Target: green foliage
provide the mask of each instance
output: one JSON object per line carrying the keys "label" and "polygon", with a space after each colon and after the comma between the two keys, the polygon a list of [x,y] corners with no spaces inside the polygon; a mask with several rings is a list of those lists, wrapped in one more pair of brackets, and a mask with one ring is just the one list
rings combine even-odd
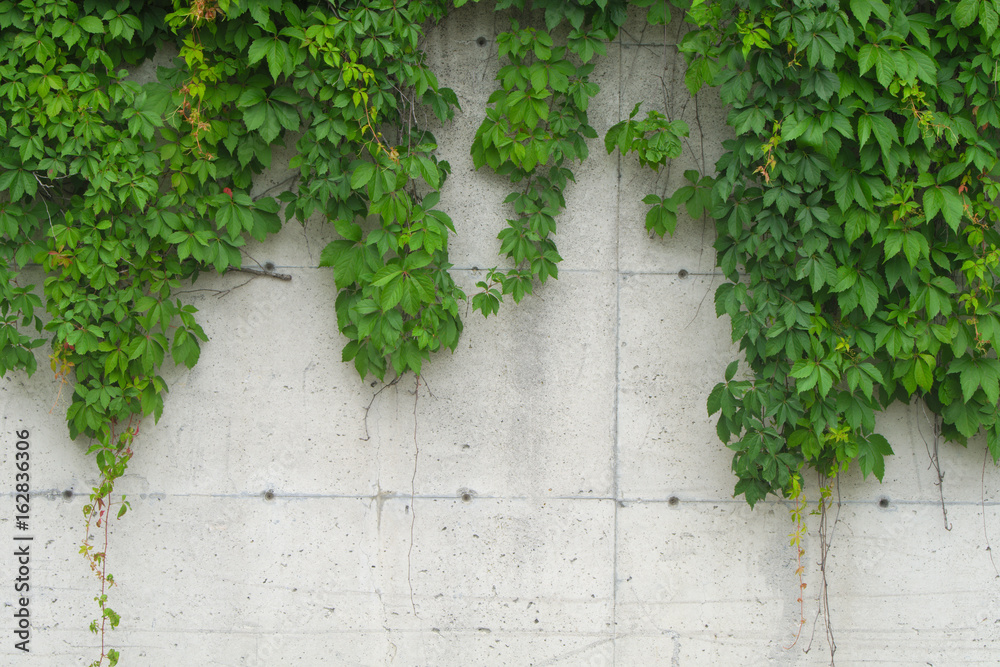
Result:
{"label": "green foliage", "polygon": [[[32,285],[20,286],[22,269],[33,259],[45,270],[44,293],[54,370],[74,381],[68,416],[71,434],[95,437],[109,447],[112,426],[142,415],[160,416],[166,387],[157,370],[166,357],[192,367],[207,336],[195,320],[196,309],[171,296],[179,285],[202,271],[238,268],[247,237],[261,239],[281,228],[278,200],[248,195],[254,176],[272,164],[272,147],[295,135],[298,187],[281,195],[286,218],[324,214],[344,237],[323,250],[323,264],[335,269],[338,323],[350,341],[343,356],[354,360],[361,374],[418,370],[431,351],[456,345],[461,326],[456,302],[464,297],[447,274],[448,216],[434,207],[449,165],[436,161],[434,137],[407,120],[424,104],[443,122],[458,104],[452,91],[439,87],[417,46],[425,20],[442,16],[442,3],[306,3],[200,2],[174,6],[161,2],[16,3],[0,1],[0,139],[0,271],[5,279],[0,294],[0,369],[36,370],[32,349],[43,344],[40,300]],[[135,83],[129,74],[166,42],[175,44],[180,56],[158,70],[155,82]]]}
{"label": "green foliage", "polygon": [[[510,294],[516,303],[532,291],[536,280],[544,284],[549,277],[557,278],[560,258],[555,243],[556,217],[566,205],[563,193],[573,174],[568,165],[588,158],[587,138],[597,138],[597,133],[589,124],[588,109],[591,98],[599,92],[599,86],[589,81],[594,56],[606,54],[606,41],[614,38],[625,19],[626,3],[621,0],[535,0],[529,5],[523,0],[498,1],[496,10],[511,9],[540,11],[546,29],[523,27],[512,17],[510,31],[498,34],[497,43],[503,65],[496,76],[501,87],[490,96],[485,118],[477,131],[471,150],[476,169],[486,165],[519,187],[504,200],[512,206],[515,217],[506,221],[506,227],[499,233],[500,255],[508,261],[508,268],[489,270],[487,279],[476,284],[482,291],[473,297],[472,306],[486,316],[497,312],[504,296]],[[557,43],[556,34],[565,34],[564,42]]]}
{"label": "green foliage", "polygon": [[[930,3],[913,0],[853,0],[841,3],[752,0],[689,3],[686,19],[695,25],[679,46],[688,58],[686,82],[693,94],[704,84],[718,87],[736,137],[727,142],[713,182],[708,209],[717,226],[717,263],[730,280],[716,291],[717,314],[728,316],[751,375],[738,378],[735,361],[707,400],[710,414],[718,413],[717,435],[732,451],[737,491],[752,505],[771,492],[794,496],[805,465],[833,477],[854,462],[864,474],[882,478],[890,444],[875,431],[875,415],[894,402],[919,398],[939,417],[943,436],[961,443],[981,432],[994,459],[1000,459],[1000,364],[995,353],[1000,331],[1000,304],[996,299],[1000,238],[996,232],[1000,106],[997,101],[998,4],[992,0]],[[646,200],[665,211],[647,219],[647,226],[661,233],[674,227],[677,195]],[[642,151],[641,145],[609,135],[607,147]]]}
{"label": "green foliage", "polygon": [[[670,121],[662,114],[656,111],[648,111],[646,120],[633,121],[642,103],[637,103],[626,120],[614,125],[605,136],[605,148],[610,155],[616,147],[623,155],[636,151],[640,165],[657,170],[669,160],[681,156],[682,138],[688,136],[689,127],[683,120]],[[646,217],[646,230],[661,236],[673,233],[676,227],[678,208],[683,202],[692,218],[700,218],[709,204],[712,179],[708,177],[700,177],[696,171],[688,170],[683,176],[692,184],[682,187],[669,197],[650,194],[643,199],[644,204],[651,205]]]}

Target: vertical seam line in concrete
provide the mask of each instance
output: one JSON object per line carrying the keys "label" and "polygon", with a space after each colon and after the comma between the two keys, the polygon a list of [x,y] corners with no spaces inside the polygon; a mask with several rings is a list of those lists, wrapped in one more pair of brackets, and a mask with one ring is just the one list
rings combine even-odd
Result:
{"label": "vertical seam line in concrete", "polygon": [[[619,577],[618,572],[619,538],[618,513],[621,494],[619,475],[620,407],[621,375],[620,371],[621,327],[621,275],[620,257],[622,162],[621,151],[617,153],[617,177],[615,219],[616,236],[615,247],[615,387],[613,407],[613,444],[612,479],[614,503],[613,526],[613,586],[612,609],[612,667],[617,664],[618,647],[617,642],[617,608]],[[624,72],[622,36],[620,29],[618,35],[619,59],[618,88],[618,123],[623,119],[622,99],[624,92],[623,76]]]}

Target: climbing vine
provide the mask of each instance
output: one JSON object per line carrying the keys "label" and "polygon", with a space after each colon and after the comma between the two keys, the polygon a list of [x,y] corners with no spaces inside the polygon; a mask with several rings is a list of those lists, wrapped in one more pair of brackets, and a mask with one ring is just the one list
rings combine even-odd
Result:
{"label": "climbing vine", "polygon": [[[942,436],[961,443],[982,432],[994,460],[1000,459],[1000,426],[997,419],[1000,373],[996,352],[1000,307],[995,296],[1000,238],[995,231],[1000,120],[997,22],[999,6],[993,1],[930,2],[869,0],[719,1],[674,2],[691,26],[677,47],[687,60],[685,82],[693,96],[705,85],[717,86],[734,132],[714,175],[684,174],[691,183],[668,196],[648,195],[647,228],[661,235],[674,232],[680,203],[694,219],[705,213],[716,223],[717,264],[729,280],[716,290],[716,313],[728,316],[751,374],[738,377],[738,361],[731,364],[708,398],[709,414],[718,414],[717,435],[735,454],[736,492],[753,505],[771,492],[797,498],[806,465],[831,478],[853,463],[881,480],[890,445],[875,429],[875,415],[896,401],[920,399],[938,416]],[[638,107],[606,135],[607,150],[636,151],[642,164],[657,168],[678,155],[688,126],[650,111],[647,121],[634,121]],[[663,23],[666,3],[643,2]]]}
{"label": "climbing vine", "polygon": [[729,280],[716,291],[717,313],[730,317],[734,341],[739,341],[751,377],[737,379],[734,365],[709,396],[709,413],[719,413],[718,435],[734,452],[735,489],[752,505],[770,493],[790,494],[806,465],[831,478],[853,464],[881,480],[891,446],[875,429],[875,415],[894,402],[920,398],[938,418],[943,436],[961,443],[981,432],[995,461],[1000,458],[1000,365],[996,353],[1000,323],[996,287],[1000,238],[996,232],[1000,112],[996,58],[1000,50],[995,1],[935,2],[865,0],[801,2],[693,2],[686,16],[694,26],[679,45],[689,61],[686,80],[693,95],[703,84],[717,85],[736,136],[717,165],[708,209],[717,226],[717,263]]}
{"label": "climbing vine", "polygon": [[[742,352],[707,398],[720,438],[734,453],[735,491],[753,505],[772,493],[796,499],[796,549],[802,540],[802,474],[808,467],[831,479],[853,465],[881,480],[890,445],[875,429],[875,415],[896,401],[922,400],[936,416],[941,436],[962,443],[982,432],[994,461],[1000,459],[1000,393],[997,202],[1000,54],[997,0],[930,2],[914,0],[497,0],[510,28],[497,35],[498,84],[471,146],[473,162],[510,179],[509,211],[497,237],[502,265],[488,271],[470,305],[487,317],[509,296],[516,302],[559,273],[556,226],[574,163],[586,160],[595,132],[587,108],[600,89],[589,76],[625,22],[628,4],[645,9],[648,23],[661,26],[682,15],[691,26],[678,47],[687,59],[686,84],[693,95],[704,85],[718,87],[734,133],[712,175],[688,171],[684,188],[647,195],[646,229],[661,236],[674,233],[681,214],[715,221],[717,262],[728,280],[716,292],[717,313],[728,317]],[[449,274],[448,239],[455,225],[437,205],[451,167],[437,158],[432,127],[451,120],[459,100],[429,69],[420,42],[428,23],[446,16],[450,2],[230,0],[0,0],[0,371],[36,372],[35,350],[48,342],[71,437],[88,441],[100,475],[86,508],[87,534],[81,549],[101,580],[98,663],[117,663],[118,652],[104,647],[104,628],[120,621],[107,602],[107,521],[127,511],[128,499],[112,497],[144,419],[161,416],[167,386],[159,372],[166,359],[192,368],[207,337],[177,289],[207,271],[241,271],[247,238],[262,240],[289,221],[321,216],[338,232],[319,260],[334,273],[337,324],[346,341],[342,355],[363,376],[419,372],[433,351],[457,348],[464,294]],[[605,149],[637,156],[641,165],[657,169],[680,155],[687,124],[638,105],[604,136]],[[292,143],[294,177],[279,194],[255,194],[255,177],[274,165],[273,149]],[[91,523],[105,533],[103,550],[91,543]]]}
{"label": "climbing vine", "polygon": [[[515,215],[499,233],[500,253],[510,264],[504,269],[493,268],[477,286],[482,290],[472,298],[472,306],[486,316],[497,312],[506,294],[516,302],[532,292],[535,281],[545,283],[549,277],[557,278],[560,258],[555,243],[556,217],[566,205],[563,191],[574,176],[570,168],[574,161],[584,161],[588,155],[587,138],[597,138],[597,133],[589,124],[588,105],[600,88],[589,80],[594,56],[606,54],[606,42],[614,38],[626,17],[626,3],[622,0],[535,0],[529,4],[524,0],[499,0],[496,10],[513,10],[509,31],[501,32],[496,39],[502,65],[496,77],[501,87],[490,96],[486,115],[475,136],[471,150],[476,169],[486,165],[506,177],[519,188],[506,197]],[[545,30],[520,24],[530,20],[529,9],[543,14]],[[563,24],[569,29],[564,44],[557,44],[552,34]]]}

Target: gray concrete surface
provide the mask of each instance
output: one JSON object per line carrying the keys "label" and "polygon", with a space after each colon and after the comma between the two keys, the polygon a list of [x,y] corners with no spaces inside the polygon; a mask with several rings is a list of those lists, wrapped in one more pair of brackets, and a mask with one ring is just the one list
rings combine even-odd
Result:
{"label": "gray concrete surface", "polygon": [[[668,173],[652,174],[594,142],[559,221],[560,279],[487,321],[470,312],[458,351],[434,357],[418,386],[410,376],[389,389],[357,378],[352,365],[341,363],[331,271],[314,267],[331,232],[317,221],[288,227],[264,244],[250,243],[248,254],[294,276],[290,283],[258,278],[224,295],[189,293],[210,338],[195,369],[166,368],[170,391],[162,420],[144,423],[128,475],[118,485],[132,500],[132,512],[113,527],[108,567],[118,581],[109,602],[124,618],[109,638],[127,667],[319,665],[557,665],[564,666],[827,665],[831,658],[820,610],[819,541],[815,516],[805,546],[805,627],[799,643],[787,650],[800,615],[788,506],[772,500],[752,510],[731,497],[730,453],[716,440],[704,399],[734,354],[726,321],[714,317],[713,228],[684,218],[674,239],[648,239],[641,196],[675,187],[684,169],[714,163],[725,135],[724,111],[710,92],[688,99],[671,29],[655,31],[634,20],[600,65],[592,122],[601,135],[640,101],[692,123],[690,146]],[[997,468],[983,464],[983,442],[939,447],[943,487],[930,463],[930,428],[917,405],[893,409],[878,426],[895,448],[882,486],[852,471],[843,476],[827,567],[837,665],[1000,665],[1000,581],[988,548],[1000,542]],[[67,435],[56,385],[40,352],[42,370],[30,380],[16,372],[0,380],[2,532],[12,545],[13,431],[31,429],[33,489],[32,638],[28,655],[13,649],[13,556],[0,557],[4,583],[0,664],[37,667],[86,665],[100,653],[87,625],[96,614],[97,583],[78,551],[84,528],[82,508],[94,479],[94,464]],[[437,137],[454,170],[441,199],[459,229],[451,244],[456,279],[470,290],[485,269],[495,265],[507,185],[489,172],[474,173],[467,150],[494,84],[496,19],[487,9],[473,6],[460,10],[429,34],[428,48],[443,85],[454,87],[464,110]],[[247,281],[247,275],[204,276],[196,288],[227,290]],[[282,179],[279,166],[259,187]]]}

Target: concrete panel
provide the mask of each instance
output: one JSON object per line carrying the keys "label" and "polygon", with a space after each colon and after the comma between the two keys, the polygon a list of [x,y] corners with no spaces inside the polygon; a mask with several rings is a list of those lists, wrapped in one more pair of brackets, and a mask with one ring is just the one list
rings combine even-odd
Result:
{"label": "concrete panel", "polygon": [[594,635],[610,631],[612,618],[613,502],[555,500],[543,501],[416,498],[410,513],[410,497],[387,500],[382,511],[383,533],[391,538],[381,540],[378,558],[389,569],[382,596],[389,628],[411,631],[430,628],[547,635]]}
{"label": "concrete panel", "polygon": [[905,501],[921,500],[939,504],[943,501],[946,508],[952,503],[973,504],[998,500],[997,490],[1000,486],[1000,471],[989,457],[983,437],[971,438],[967,447],[938,438],[936,458],[942,474],[940,480],[933,461],[935,446],[933,416],[918,400],[909,405],[893,404],[878,421],[877,428],[889,441],[895,453],[886,459],[886,473],[882,484],[872,484],[870,480],[863,480],[860,472],[853,470],[841,479],[843,492],[855,500],[876,503],[883,499]]}
{"label": "concrete panel", "polygon": [[716,437],[715,418],[708,415],[705,400],[714,385],[723,380],[724,370],[739,350],[731,344],[727,321],[715,318],[713,296],[720,279],[710,276],[630,275],[622,277],[620,294],[621,314],[619,398],[619,485],[624,498],[664,499],[674,494],[684,499],[728,498],[735,482],[730,470],[731,453]]}
{"label": "concrete panel", "polygon": [[[424,377],[431,396],[419,398],[418,439],[421,449],[420,487],[441,495],[456,495],[459,487],[487,497],[605,496],[611,492],[614,419],[614,279],[606,273],[573,272],[547,284],[536,297],[503,306],[498,317],[485,320],[476,313],[467,318],[463,338],[455,355],[445,354],[430,364]],[[378,398],[368,423],[376,429],[393,428],[394,439],[412,452],[413,398],[407,394],[400,404]],[[399,483],[410,485],[408,475]],[[412,379],[403,385],[412,389]]]}
{"label": "concrete panel", "polygon": [[791,526],[786,509],[776,504],[763,505],[753,512],[744,504],[732,502],[680,502],[676,504],[636,502],[619,509],[619,543],[617,613],[619,633],[677,637],[682,645],[688,637],[713,637],[721,644],[752,644],[756,651],[780,651],[781,642],[790,642],[799,610],[796,602],[798,582],[794,574],[794,552],[785,537]]}
{"label": "concrete panel", "polygon": [[[510,501],[471,499],[408,498],[252,497],[150,494],[134,498],[127,519],[116,524],[108,552],[109,570],[124,584],[110,590],[110,604],[126,620],[108,639],[128,655],[130,664],[168,665],[195,651],[210,664],[240,665],[309,664],[335,656],[335,664],[447,664],[452,656],[466,655],[477,665],[493,660],[550,659],[546,664],[574,664],[569,657],[602,653],[595,643],[608,638],[612,625],[613,502],[607,501]],[[33,570],[35,647],[53,660],[93,644],[85,626],[97,612],[86,564],[76,551],[82,497],[37,502],[37,556]],[[100,534],[95,530],[95,548],[104,549]]]}

